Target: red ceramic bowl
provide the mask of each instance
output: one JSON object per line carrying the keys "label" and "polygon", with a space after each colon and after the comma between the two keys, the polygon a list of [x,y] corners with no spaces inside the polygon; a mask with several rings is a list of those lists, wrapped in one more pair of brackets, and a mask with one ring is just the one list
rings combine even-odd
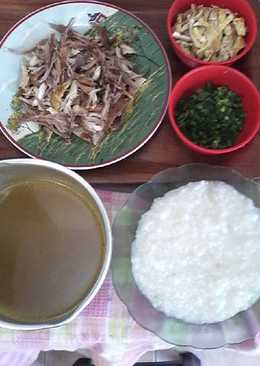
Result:
{"label": "red ceramic bowl", "polygon": [[[253,10],[247,0],[175,0],[172,5],[168,13],[167,22],[167,29],[169,38],[171,42],[173,48],[178,56],[184,63],[190,67],[194,67],[202,65],[216,64],[221,65],[230,65],[232,64],[247,54],[252,47],[255,41],[257,33],[257,23],[255,14]],[[246,47],[237,55],[224,62],[209,62],[200,60],[185,53],[181,47],[172,36],[172,27],[174,23],[176,16],[181,12],[185,11],[190,8],[191,4],[202,4],[206,6],[216,5],[220,7],[227,8],[239,14],[245,19],[247,28],[246,43]]]}
{"label": "red ceramic bowl", "polygon": [[[217,155],[226,154],[242,148],[245,146],[254,138],[260,127],[260,95],[254,84],[243,74],[235,69],[221,65],[212,65],[208,66],[203,66],[190,71],[181,78],[175,85],[171,94],[169,104],[168,113],[171,125],[183,143],[189,148],[198,153],[209,155]],[[191,94],[195,90],[204,85],[210,80],[214,85],[221,86],[225,85],[241,97],[244,109],[246,114],[244,126],[237,139],[236,143],[230,147],[223,149],[211,149],[205,148],[194,143],[185,136],[180,130],[174,117],[176,104],[182,96]]]}

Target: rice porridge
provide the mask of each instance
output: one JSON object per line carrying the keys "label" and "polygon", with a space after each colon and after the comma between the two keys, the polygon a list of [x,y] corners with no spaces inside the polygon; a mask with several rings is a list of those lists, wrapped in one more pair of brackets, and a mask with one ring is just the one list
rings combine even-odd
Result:
{"label": "rice porridge", "polygon": [[142,217],[139,222],[135,240],[132,244],[132,271],[137,285],[141,291],[149,300],[153,306],[167,315],[181,319],[187,322],[199,324],[218,322],[231,317],[237,313],[248,308],[256,302],[260,295],[260,209],[254,206],[253,201],[240,193],[233,187],[223,182],[201,181],[187,184],[177,189],[170,191],[160,198],[155,199],[151,207]]}

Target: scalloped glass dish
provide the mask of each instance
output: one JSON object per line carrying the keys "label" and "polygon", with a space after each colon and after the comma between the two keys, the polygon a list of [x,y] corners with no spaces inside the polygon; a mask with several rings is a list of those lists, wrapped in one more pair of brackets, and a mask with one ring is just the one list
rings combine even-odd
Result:
{"label": "scalloped glass dish", "polygon": [[113,224],[113,258],[112,263],[113,283],[118,295],[127,308],[132,317],[144,328],[151,331],[169,343],[180,346],[189,346],[203,349],[218,348],[228,344],[235,344],[255,337],[260,328],[260,300],[246,311],[240,312],[233,317],[222,322],[209,324],[198,325],[187,323],[172,317],[168,317],[163,313],[155,309],[148,300],[140,291],[136,285],[131,271],[131,245],[134,239],[138,222],[143,213],[149,209],[154,199],[163,195],[168,191],[188,183],[203,180],[216,180],[225,182],[233,186],[240,192],[252,199],[256,206],[260,207],[260,191],[256,182],[245,178],[235,171],[228,168],[203,164],[193,164],[175,168],[165,170],[151,178],[148,182],[137,188],[130,196],[126,204],[118,213]]}

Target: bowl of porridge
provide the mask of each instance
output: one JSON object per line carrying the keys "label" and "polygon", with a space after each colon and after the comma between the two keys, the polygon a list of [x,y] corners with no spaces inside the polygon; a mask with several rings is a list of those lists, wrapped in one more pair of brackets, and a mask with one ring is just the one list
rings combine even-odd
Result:
{"label": "bowl of porridge", "polygon": [[139,324],[168,342],[176,345],[202,348],[215,348],[237,343],[253,338],[260,328],[260,191],[257,183],[228,168],[199,164],[192,164],[176,168],[171,168],[160,173],[134,191],[116,217],[113,225],[114,249],[112,265],[113,281],[116,291],[132,316]]}

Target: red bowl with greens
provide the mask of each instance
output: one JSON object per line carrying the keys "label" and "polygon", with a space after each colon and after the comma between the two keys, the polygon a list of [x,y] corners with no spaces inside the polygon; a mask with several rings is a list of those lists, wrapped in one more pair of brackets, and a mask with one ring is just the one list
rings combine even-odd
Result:
{"label": "red bowl with greens", "polygon": [[[256,135],[260,127],[260,95],[254,84],[243,74],[235,69],[226,66],[218,65],[204,66],[194,69],[186,74],[175,84],[170,97],[168,113],[171,125],[180,139],[187,147],[196,152],[207,155],[217,155],[226,154],[240,149],[246,146]],[[205,147],[190,138],[183,133],[183,127],[180,127],[180,117],[178,123],[176,116],[176,111],[179,106],[178,102],[185,97],[189,96],[199,89],[205,86],[209,82],[218,87],[223,85],[240,97],[244,114],[242,127],[240,131],[237,135],[233,144],[224,148],[211,148]],[[215,114],[210,111],[208,123],[212,131],[215,125],[211,126],[214,121]],[[190,128],[194,130],[194,122],[197,116],[194,116],[194,121],[191,117],[188,121]],[[207,113],[207,107],[210,103],[204,103],[203,107]],[[189,108],[193,108],[193,106],[186,105],[187,113],[190,113]],[[216,123],[216,128],[220,127]],[[200,135],[200,130],[197,134]]]}

